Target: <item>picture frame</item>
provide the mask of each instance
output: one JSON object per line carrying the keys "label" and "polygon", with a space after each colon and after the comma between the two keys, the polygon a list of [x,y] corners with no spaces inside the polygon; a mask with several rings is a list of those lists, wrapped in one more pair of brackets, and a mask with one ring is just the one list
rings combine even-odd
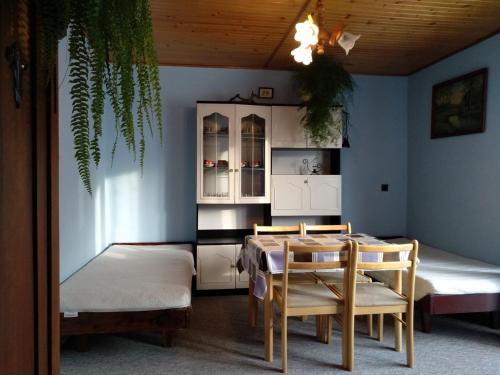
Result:
{"label": "picture frame", "polygon": [[488,68],[484,68],[469,73],[434,85],[432,95],[431,138],[439,138],[485,132],[485,126],[486,100]]}
{"label": "picture frame", "polygon": [[259,87],[258,92],[258,97],[261,99],[271,99],[273,98],[274,90],[272,87]]}

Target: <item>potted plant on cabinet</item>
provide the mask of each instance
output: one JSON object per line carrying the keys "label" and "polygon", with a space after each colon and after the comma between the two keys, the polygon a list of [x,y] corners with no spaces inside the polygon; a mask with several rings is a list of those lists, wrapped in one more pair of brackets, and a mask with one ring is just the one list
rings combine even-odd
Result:
{"label": "potted plant on cabinet", "polygon": [[340,122],[332,109],[344,106],[346,101],[352,93],[354,87],[354,83],[351,75],[344,69],[342,65],[334,60],[331,56],[323,55],[316,55],[312,63],[302,67],[295,73],[294,78],[301,100],[301,104],[300,108],[305,108],[305,113],[301,121],[310,139],[319,146],[323,146],[340,137],[342,131],[344,120],[342,115]]}

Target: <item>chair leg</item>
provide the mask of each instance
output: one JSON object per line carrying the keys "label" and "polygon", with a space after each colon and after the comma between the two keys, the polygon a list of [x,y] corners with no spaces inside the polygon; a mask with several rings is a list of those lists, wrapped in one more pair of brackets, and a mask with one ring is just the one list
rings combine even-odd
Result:
{"label": "chair leg", "polygon": [[325,338],[326,344],[330,344],[332,338],[333,324],[333,316],[331,315],[327,315],[326,317],[325,315],[326,323],[326,327]]}
{"label": "chair leg", "polygon": [[378,317],[378,341],[381,342],[383,341],[384,325],[384,316],[383,314],[379,314]]}
{"label": "chair leg", "polygon": [[317,340],[321,342],[325,342],[324,337],[324,316],[322,315],[316,315],[316,334]]}
{"label": "chair leg", "polygon": [[355,316],[352,314],[348,314],[351,316],[344,316],[345,320],[344,323],[345,327],[345,331],[343,334],[343,338],[345,335],[346,341],[346,352],[345,354],[346,362],[344,366],[347,370],[352,371],[354,368],[354,351]]}
{"label": "chair leg", "polygon": [[[402,351],[402,324],[398,319],[394,319],[394,329],[395,351],[400,352]],[[399,313],[394,314],[400,319],[402,319],[402,315],[403,314]]]}
{"label": "chair leg", "polygon": [[371,314],[366,316],[367,320],[367,335],[370,337],[374,336],[373,335],[373,319]]}
{"label": "chair leg", "polygon": [[281,320],[281,344],[282,366],[282,372],[285,373],[287,372],[287,318],[286,314],[282,311]]}
{"label": "chair leg", "polygon": [[414,313],[413,309],[409,309],[406,314],[406,340],[407,362],[407,366],[412,369],[414,365]]}

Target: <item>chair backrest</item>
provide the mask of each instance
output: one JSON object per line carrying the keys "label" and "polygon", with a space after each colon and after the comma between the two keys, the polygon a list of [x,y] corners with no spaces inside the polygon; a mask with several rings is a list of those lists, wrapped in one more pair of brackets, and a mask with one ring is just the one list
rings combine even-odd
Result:
{"label": "chair backrest", "polygon": [[[326,269],[349,269],[351,256],[353,245],[350,240],[343,244],[333,245],[314,245],[290,244],[289,241],[285,241],[283,258],[284,262],[283,283],[283,298],[286,302],[288,286],[288,276],[289,270],[307,270],[312,271]],[[299,255],[314,253],[338,253],[338,260],[334,261],[316,262],[309,260],[295,260],[297,258],[304,258]],[[349,279],[348,272],[344,272],[344,282],[346,286]],[[290,260],[290,253],[293,253],[294,260]],[[338,295],[338,290],[334,291],[335,287],[331,290]]]}
{"label": "chair backrest", "polygon": [[327,225],[309,225],[304,223],[303,226],[304,230],[304,234],[307,234],[308,231],[319,232],[331,232],[342,231],[348,234],[351,234],[351,224],[349,221],[347,224]]}
{"label": "chair backrest", "polygon": [[[410,243],[404,244],[370,245],[363,245],[355,242],[353,247],[350,265],[350,283],[358,270],[375,270],[394,271],[394,282],[392,288],[395,292],[402,294],[402,270],[408,270],[407,275],[407,291],[405,295],[409,303],[413,304],[418,250],[418,241],[414,240]],[[362,261],[362,253],[382,253],[382,261],[378,262],[370,261]],[[353,283],[352,288],[349,293],[351,296],[355,296],[356,288],[356,283]],[[351,298],[350,305],[354,308],[355,298]]]}
{"label": "chair backrest", "polygon": [[254,235],[258,235],[264,233],[296,233],[301,234],[303,233],[302,224],[291,226],[260,226],[256,224],[253,225],[254,231]]}

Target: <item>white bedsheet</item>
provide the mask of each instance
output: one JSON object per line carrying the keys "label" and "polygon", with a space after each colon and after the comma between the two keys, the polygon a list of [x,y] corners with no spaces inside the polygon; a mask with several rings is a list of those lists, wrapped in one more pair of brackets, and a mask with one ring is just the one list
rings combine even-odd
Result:
{"label": "white bedsheet", "polygon": [[[421,244],[419,244],[419,250],[418,257],[420,261],[417,265],[415,288],[415,300],[418,300],[428,294],[450,294],[454,295],[461,294],[490,293],[500,293],[500,266],[498,266],[460,256]],[[388,283],[392,282],[393,275],[392,271],[371,271],[366,273],[383,282]],[[404,238],[397,239],[387,241],[389,242],[398,243],[405,243],[411,241]],[[406,291],[406,278],[404,274],[403,279],[403,290]]]}
{"label": "white bedsheet", "polygon": [[187,307],[191,305],[191,285],[192,277],[195,273],[192,246],[188,244],[173,244],[169,245],[113,245],[61,284],[60,289],[60,312],[100,312],[123,311],[140,311]]}

